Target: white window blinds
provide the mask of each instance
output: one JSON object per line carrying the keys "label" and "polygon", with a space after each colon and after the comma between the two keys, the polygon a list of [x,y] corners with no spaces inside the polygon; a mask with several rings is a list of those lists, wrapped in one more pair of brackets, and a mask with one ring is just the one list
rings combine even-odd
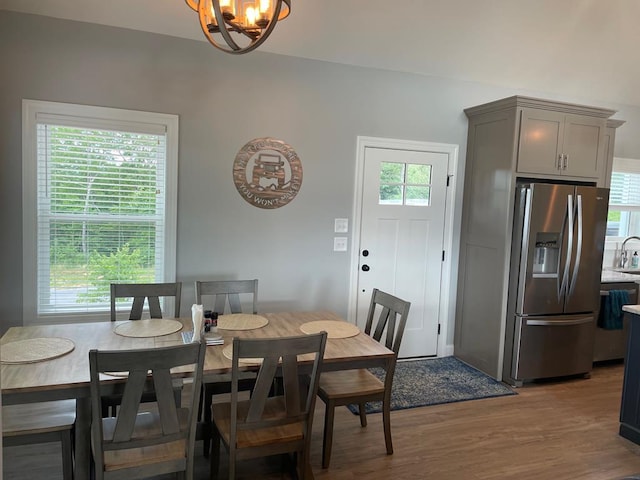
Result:
{"label": "white window blinds", "polygon": [[640,235],[640,161],[633,159],[614,158],[610,187],[609,205],[606,236],[616,238],[623,238],[632,235]]}
{"label": "white window blinds", "polygon": [[[93,108],[94,116],[60,114],[39,111],[33,115],[33,187],[35,191],[33,246],[35,256],[33,289],[29,291],[25,283],[25,315],[27,311],[27,297],[35,295],[37,300],[33,314],[37,317],[64,314],[85,314],[109,311],[110,283],[144,283],[172,281],[175,267],[166,267],[175,262],[175,177],[177,155],[171,155],[171,144],[177,136],[177,130],[169,135],[166,124],[139,122],[99,115],[102,109],[108,113],[114,110],[83,106],[82,109]],[[25,244],[25,249],[29,249],[30,238]],[[25,272],[26,283],[31,273]]]}
{"label": "white window blinds", "polygon": [[640,172],[634,173],[618,172],[614,171],[612,173],[610,189],[610,195],[609,202],[610,206],[623,206],[636,208],[640,211]]}

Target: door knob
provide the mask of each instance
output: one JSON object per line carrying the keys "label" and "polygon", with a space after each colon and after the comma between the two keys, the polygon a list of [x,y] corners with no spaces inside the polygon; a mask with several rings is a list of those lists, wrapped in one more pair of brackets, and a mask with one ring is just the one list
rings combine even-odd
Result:
{"label": "door knob", "polygon": [[364,266],[363,264],[361,268],[362,270],[362,271],[366,272],[370,270],[370,267],[368,265],[364,264]]}
{"label": "door knob", "polygon": [[365,257],[367,257],[369,255],[369,251],[365,249],[365,250],[362,251],[362,255]]}

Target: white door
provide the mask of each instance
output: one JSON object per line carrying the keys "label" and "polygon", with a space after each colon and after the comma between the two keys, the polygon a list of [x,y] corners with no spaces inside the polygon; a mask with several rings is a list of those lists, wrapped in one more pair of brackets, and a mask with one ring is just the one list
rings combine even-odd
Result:
{"label": "white door", "polygon": [[435,356],[437,352],[444,236],[446,196],[449,153],[441,151],[423,151],[372,147],[366,146],[364,156],[358,272],[356,323],[363,329],[373,288],[380,289],[411,302],[410,312],[401,346],[400,357]]}

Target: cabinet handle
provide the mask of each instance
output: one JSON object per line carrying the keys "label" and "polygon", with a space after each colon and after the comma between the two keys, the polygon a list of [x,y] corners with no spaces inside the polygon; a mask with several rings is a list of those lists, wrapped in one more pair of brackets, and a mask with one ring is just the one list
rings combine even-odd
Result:
{"label": "cabinet handle", "polygon": [[559,154],[558,157],[557,168],[558,170],[562,170],[562,164],[563,154]]}
{"label": "cabinet handle", "polygon": [[568,155],[564,154],[563,157],[563,170],[566,170],[568,166]]}

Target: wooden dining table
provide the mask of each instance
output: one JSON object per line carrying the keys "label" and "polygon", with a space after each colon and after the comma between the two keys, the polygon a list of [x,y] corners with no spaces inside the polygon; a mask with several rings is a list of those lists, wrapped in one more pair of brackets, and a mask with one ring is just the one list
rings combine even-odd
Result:
{"label": "wooden dining table", "polygon": [[[183,326],[181,331],[167,335],[140,338],[121,336],[114,331],[122,322],[79,323],[17,327],[10,328],[0,340],[0,345],[19,340],[56,337],[66,338],[74,342],[75,347],[71,352],[54,359],[33,363],[0,365],[0,373],[3,405],[19,404],[76,398],[75,463],[75,479],[80,480],[90,479],[90,426],[91,418],[88,351],[92,349],[105,350],[119,350],[161,347],[183,343],[182,332],[192,330],[192,318],[181,318]],[[205,359],[203,381],[214,380],[217,375],[231,372],[231,361],[223,353],[224,346],[231,344],[234,337],[249,338],[272,338],[302,335],[301,325],[313,321],[345,321],[330,310],[309,312],[288,312],[260,314],[268,320],[267,326],[250,330],[219,330],[219,334],[224,338],[224,345],[208,346]],[[393,360],[395,353],[362,332],[347,338],[328,338],[323,361],[323,371],[384,366]],[[190,377],[191,371],[177,371],[176,376]],[[248,364],[244,368],[251,369],[257,366]],[[123,381],[113,377],[112,382]]]}

